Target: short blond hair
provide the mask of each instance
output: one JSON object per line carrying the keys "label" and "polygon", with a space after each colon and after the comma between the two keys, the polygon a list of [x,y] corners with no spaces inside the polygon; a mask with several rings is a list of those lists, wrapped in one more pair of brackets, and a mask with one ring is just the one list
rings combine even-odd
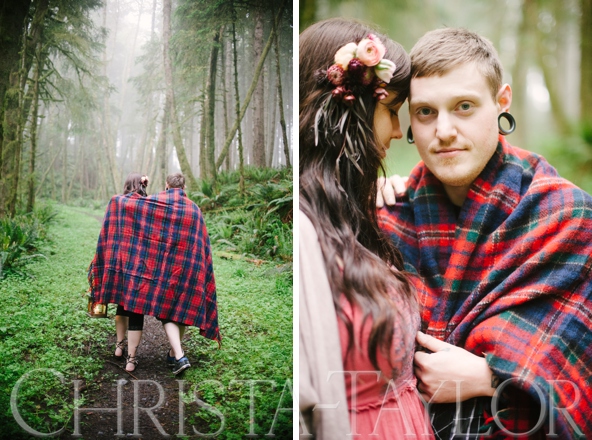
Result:
{"label": "short blond hair", "polygon": [[166,183],[169,189],[174,188],[181,188],[181,189],[185,187],[185,180],[184,176],[180,173],[170,174],[166,179]]}
{"label": "short blond hair", "polygon": [[498,92],[502,84],[503,68],[496,49],[488,39],[466,29],[460,28],[444,28],[428,32],[417,41],[410,53],[412,66],[411,71],[412,78],[419,77],[442,76],[452,69],[466,63],[474,62],[485,77],[495,100]]}

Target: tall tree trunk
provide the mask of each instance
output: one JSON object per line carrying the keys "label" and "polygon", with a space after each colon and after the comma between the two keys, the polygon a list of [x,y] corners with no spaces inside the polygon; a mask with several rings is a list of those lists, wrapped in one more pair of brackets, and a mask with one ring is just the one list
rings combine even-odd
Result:
{"label": "tall tree trunk", "polygon": [[[53,173],[54,165],[58,158],[62,153],[61,148],[64,148],[64,145],[60,143],[61,147],[58,147],[58,151],[56,151],[49,165],[46,170],[43,174],[37,187],[35,194],[37,197],[40,193],[40,191],[44,184],[47,177],[50,173]],[[53,140],[50,140],[48,152],[52,151],[53,144]],[[56,195],[53,195],[54,200]]]}
{"label": "tall tree trunk", "polygon": [[14,215],[19,191],[21,160],[23,145],[23,132],[26,121],[24,92],[30,68],[33,62],[35,49],[42,38],[43,25],[49,4],[49,0],[40,0],[35,6],[35,10],[29,30],[21,21],[22,31],[22,38],[20,62],[20,66],[14,66],[11,85],[12,89],[7,91],[4,102],[4,115],[2,126],[2,145],[0,149],[0,198],[5,202],[0,204],[0,215],[4,212],[10,215]]}
{"label": "tall tree trunk", "polygon": [[286,123],[284,113],[284,109],[282,93],[281,69],[280,66],[279,43],[279,32],[276,32],[275,41],[276,64],[277,86],[277,91],[279,103],[280,123],[282,130],[284,151],[286,162],[287,167],[291,167],[290,155],[287,132],[286,127]]}
{"label": "tall tree trunk", "polygon": [[528,55],[533,43],[532,39],[536,25],[537,16],[536,5],[533,0],[525,0],[522,2],[521,13],[522,17],[518,29],[516,41],[516,55],[514,58],[514,64],[512,68],[512,88],[513,94],[512,99],[511,112],[517,121],[521,122],[512,136],[515,144],[521,146],[527,145],[529,132],[527,123],[528,119],[525,109],[527,104],[527,98],[526,75],[527,71]]}
{"label": "tall tree trunk", "polygon": [[157,0],[153,0],[153,6],[151,22],[151,38],[154,38],[155,34],[155,30],[156,14],[157,4]]}
{"label": "tall tree trunk", "polygon": [[209,71],[207,83],[207,115],[206,119],[207,123],[206,131],[208,144],[207,149],[208,171],[208,177],[215,181],[217,176],[217,168],[215,162],[215,97],[216,87],[217,65],[219,49],[219,41],[222,28],[219,28],[214,35],[212,47],[210,54]]}
{"label": "tall tree trunk", "polygon": [[584,136],[587,143],[592,147],[592,0],[580,0],[581,16],[580,28],[581,56],[580,68],[581,72],[580,81],[580,116],[584,129]]}
{"label": "tall tree trunk", "polygon": [[[112,141],[112,132],[110,112],[110,102],[108,90],[104,90],[103,103],[102,128],[101,130],[103,149],[107,163],[105,177],[107,178],[104,183],[107,192],[118,193],[119,182],[120,180],[118,176],[113,151],[115,145]],[[103,76],[107,77],[107,45],[105,45],[102,55],[102,66]],[[107,22],[107,0],[105,0],[103,12],[103,27],[106,28]],[[110,191],[110,187],[112,187],[112,191]]]}
{"label": "tall tree trunk", "polygon": [[[14,70],[18,70],[21,58],[22,40],[23,33],[25,29],[25,23],[30,6],[32,0],[15,0],[5,3],[0,9],[0,26],[2,37],[2,44],[0,44],[0,199],[5,200],[5,195],[3,191],[4,168],[3,163],[4,154],[3,150],[4,128],[5,94],[10,87],[10,82],[11,74]],[[0,202],[0,216],[3,215],[4,204]]]}
{"label": "tall tree trunk", "polygon": [[21,75],[24,75],[26,52],[27,31],[24,29],[22,37],[22,47],[20,68],[12,72],[10,86],[5,95],[5,105],[3,126],[4,132],[2,166],[3,164],[0,198],[2,201],[0,211],[10,216],[15,216],[16,210],[20,173],[22,149],[23,119],[23,104],[24,100],[23,96],[24,90],[21,86]]}
{"label": "tall tree trunk", "polygon": [[545,83],[549,96],[553,118],[561,135],[566,136],[570,134],[572,130],[569,121],[568,117],[563,106],[563,101],[560,88],[558,86],[559,82],[556,77],[556,70],[552,68],[547,60],[555,58],[556,53],[552,55],[545,44],[545,39],[549,37],[537,26],[535,29],[536,34],[535,39],[535,46],[537,58],[537,63],[542,70]]}
{"label": "tall tree trunk", "polygon": [[[266,166],[270,168],[273,167],[273,162],[275,146],[276,135],[277,115],[276,107],[278,102],[278,97],[277,93],[273,93],[273,100],[271,104],[270,109],[267,113],[271,113],[270,115],[268,147],[266,153]],[[268,89],[272,90],[272,85],[270,80]],[[271,80],[271,75],[269,75],[269,76]]]}
{"label": "tall tree trunk", "polygon": [[61,173],[62,175],[61,188],[62,192],[61,197],[61,202],[64,203],[66,202],[66,181],[68,173],[67,170],[68,148],[68,139],[69,135],[68,130],[69,123],[66,121],[64,133],[64,147],[62,151],[63,154],[62,159],[62,169]]}
{"label": "tall tree trunk", "polygon": [[[254,118],[253,125],[253,155],[254,165],[258,167],[266,167],[265,152],[264,125],[264,78],[259,78],[255,92],[253,102],[253,114]],[[255,27],[253,49],[253,59],[256,60],[260,58],[263,46],[263,9],[260,4],[256,6],[255,21]]]}
{"label": "tall tree trunk", "polygon": [[199,152],[200,177],[202,180],[206,180],[208,175],[208,167],[206,149],[207,120],[206,99],[206,83],[207,79],[204,75],[204,83],[202,87],[202,91],[200,99],[201,110],[200,127]]}
{"label": "tall tree trunk", "polygon": [[169,50],[171,34],[171,0],[163,0],[163,49],[166,91],[166,95],[169,102],[169,114],[175,148],[182,172],[186,179],[189,188],[193,189],[197,188],[197,182],[190,167],[186,154],[181,134],[179,122],[177,116],[174,92],[172,66]]}
{"label": "tall tree trunk", "polygon": [[270,50],[280,17],[283,11],[283,3],[278,13],[275,18],[274,25],[262,54],[261,55],[257,66],[255,70],[253,80],[247,93],[241,109],[226,139],[220,155],[217,160],[216,166],[220,167],[225,158],[228,153],[228,150],[234,136],[240,124],[248,106],[261,73],[265,59]]}
{"label": "tall tree trunk", "polygon": [[[223,43],[221,47],[222,54],[221,55],[221,76],[223,99],[222,97],[223,107],[224,133],[224,140],[228,134],[229,129],[228,110],[228,103],[229,95],[227,87],[228,82],[226,65],[228,60],[228,52],[226,49],[228,39],[226,38]],[[225,167],[226,171],[230,171],[230,155],[227,155],[225,162]]]}
{"label": "tall tree trunk", "polygon": [[163,188],[166,180],[168,167],[167,154],[166,142],[168,126],[169,126],[169,111],[166,109],[167,105],[167,101],[165,98],[165,110],[164,110],[162,123],[156,150],[156,156],[154,162],[154,171],[152,172],[156,177],[157,181],[153,182],[159,187]]}
{"label": "tall tree trunk", "polygon": [[[238,134],[237,138],[238,144],[239,168],[239,190],[242,195],[244,192],[244,162],[242,138],[241,124],[240,99],[238,80],[237,44],[235,24],[236,22],[236,12],[234,8],[234,3],[232,3],[232,33],[233,55],[234,80],[235,96],[235,103],[236,119],[238,123],[236,130],[238,130]],[[226,140],[234,138],[234,134],[226,133]],[[223,148],[222,154],[225,150]],[[228,141],[228,147],[230,144]]]}
{"label": "tall tree trunk", "polygon": [[27,199],[27,212],[33,212],[35,201],[35,163],[37,148],[37,125],[39,101],[39,83],[40,73],[42,69],[41,50],[42,43],[41,41],[37,44],[37,48],[35,56],[36,62],[36,67],[33,82],[33,97],[32,101],[33,109],[30,124],[30,138],[31,146],[29,166],[28,198]]}

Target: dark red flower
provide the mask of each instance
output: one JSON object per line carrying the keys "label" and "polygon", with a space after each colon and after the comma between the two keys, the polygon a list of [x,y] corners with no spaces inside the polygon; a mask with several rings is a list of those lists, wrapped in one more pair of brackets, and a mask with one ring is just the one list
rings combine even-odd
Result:
{"label": "dark red flower", "polygon": [[344,71],[342,67],[336,64],[333,64],[327,71],[327,77],[332,84],[336,86],[340,86],[343,84],[344,78]]}

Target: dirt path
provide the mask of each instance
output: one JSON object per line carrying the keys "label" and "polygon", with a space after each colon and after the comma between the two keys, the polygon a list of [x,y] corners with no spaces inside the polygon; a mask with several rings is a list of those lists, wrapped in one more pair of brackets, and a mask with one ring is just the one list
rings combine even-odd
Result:
{"label": "dirt path", "polygon": [[[179,433],[179,384],[176,380],[183,380],[182,375],[174,377],[165,361],[165,355],[169,347],[162,325],[158,320],[150,316],[146,316],[143,337],[137,352],[139,364],[132,376],[123,370],[123,361],[118,361],[111,355],[106,357],[103,371],[94,384],[90,384],[80,395],[86,399],[80,418],[80,433],[85,439],[112,438],[118,433],[118,412],[120,412],[122,433],[128,437],[132,435],[136,438],[149,439],[159,439]],[[122,399],[121,410],[117,412],[118,402],[118,381],[120,381]],[[115,329],[114,334],[110,339],[109,353],[113,352],[115,344]],[[156,424],[143,408],[152,408],[159,405],[152,411]],[[193,368],[198,368],[199,359],[191,359]],[[111,411],[96,411],[90,408],[111,408]],[[134,399],[138,399],[138,409],[134,411]],[[61,438],[71,438],[71,432]],[[158,399],[162,399],[160,406]],[[139,433],[142,437],[136,437]]]}

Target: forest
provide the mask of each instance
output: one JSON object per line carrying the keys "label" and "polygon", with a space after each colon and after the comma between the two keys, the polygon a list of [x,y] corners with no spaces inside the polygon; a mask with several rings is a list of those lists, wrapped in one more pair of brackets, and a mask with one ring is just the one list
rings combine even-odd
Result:
{"label": "forest", "polygon": [[18,210],[31,211],[38,196],[65,202],[78,198],[106,199],[120,190],[125,176],[132,170],[151,176],[151,187],[162,188],[165,174],[177,170],[184,172],[191,191],[198,188],[198,179],[214,181],[219,171],[242,170],[247,166],[280,168],[291,165],[292,109],[292,3],[267,0],[245,1],[180,0],[174,3],[170,0],[18,0],[3,2],[0,12],[0,30],[3,40],[0,52],[0,215],[13,216]]}
{"label": "forest", "polygon": [[[507,138],[513,145],[542,154],[561,174],[587,191],[592,193],[592,0],[473,0],[375,0],[371,5],[351,0],[301,0],[299,4],[300,32],[313,21],[336,16],[342,16],[359,19],[374,24],[409,51],[417,40],[427,31],[443,27],[464,27],[477,32],[490,39],[498,51],[504,68],[504,80],[511,85],[513,92],[511,111],[517,122],[516,131]],[[387,160],[387,172],[395,172],[406,175],[419,160],[416,149],[402,141],[392,143]],[[409,123],[406,107],[400,113],[404,133]]]}

